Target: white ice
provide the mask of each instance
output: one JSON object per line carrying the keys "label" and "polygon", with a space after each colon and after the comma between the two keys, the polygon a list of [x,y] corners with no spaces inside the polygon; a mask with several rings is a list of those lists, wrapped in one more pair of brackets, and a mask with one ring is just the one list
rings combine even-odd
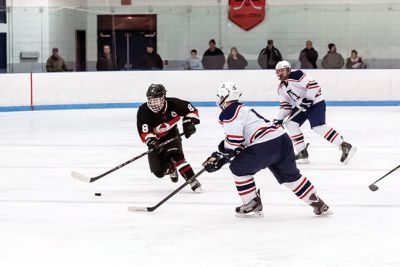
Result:
{"label": "white ice", "polygon": [[[193,194],[187,187],[153,213],[128,212],[127,206],[152,206],[177,187],[168,178],[157,179],[149,171],[146,157],[141,159],[92,184],[87,184],[71,178],[70,172],[74,170],[93,177],[145,151],[136,133],[136,109],[49,111],[0,113],[0,267],[28,266],[55,267],[212,266],[400,266],[400,173],[396,172],[379,182],[380,189],[373,193],[367,186],[400,163],[400,107],[328,107],[327,122],[344,136],[346,140],[358,147],[358,152],[346,167],[339,162],[340,152],[309,129],[308,124],[303,127],[307,141],[311,143],[309,148],[311,164],[298,167],[313,182],[322,198],[329,204],[334,215],[327,217],[314,217],[312,210],[276,181],[268,170],[256,174],[257,187],[261,188],[265,217],[256,219],[239,219],[234,216],[234,208],[241,204],[228,168],[213,174],[204,174],[199,178],[205,190],[204,194]],[[201,164],[215,148],[224,135],[217,121],[218,108],[201,108],[202,123],[194,137],[183,141],[187,159],[197,171],[201,169]],[[274,118],[276,107],[255,108],[268,118]],[[102,192],[102,197],[95,197],[94,192]]]}

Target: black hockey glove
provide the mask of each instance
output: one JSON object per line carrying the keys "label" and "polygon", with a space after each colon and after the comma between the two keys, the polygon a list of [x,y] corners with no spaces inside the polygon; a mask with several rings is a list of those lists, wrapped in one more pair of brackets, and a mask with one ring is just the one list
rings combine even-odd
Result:
{"label": "black hockey glove", "polygon": [[274,119],[273,122],[276,126],[280,126],[283,125],[283,120]]}
{"label": "black hockey glove", "polygon": [[210,172],[214,172],[222,168],[222,166],[229,162],[230,158],[225,154],[218,152],[213,152],[211,156],[207,158],[207,160],[202,164],[206,171],[212,173]]}
{"label": "black hockey glove", "polygon": [[230,158],[237,156],[244,148],[242,145],[233,150],[234,149],[229,149],[225,148],[225,142],[223,139],[218,146],[218,150],[223,154],[229,157]]}
{"label": "black hockey glove", "polygon": [[154,149],[155,152],[159,153],[164,149],[161,147],[159,147],[159,143],[157,139],[158,138],[152,137],[147,139],[146,144],[147,145],[149,150]]}
{"label": "black hockey glove", "polygon": [[188,138],[197,131],[195,125],[198,124],[199,124],[199,120],[194,118],[189,118],[185,117],[184,119],[183,117],[183,131],[185,135],[186,138]]}
{"label": "black hockey glove", "polygon": [[303,110],[301,111],[305,111],[307,110],[312,106],[313,102],[313,100],[310,100],[306,98],[303,98],[301,103],[299,105],[299,109]]}

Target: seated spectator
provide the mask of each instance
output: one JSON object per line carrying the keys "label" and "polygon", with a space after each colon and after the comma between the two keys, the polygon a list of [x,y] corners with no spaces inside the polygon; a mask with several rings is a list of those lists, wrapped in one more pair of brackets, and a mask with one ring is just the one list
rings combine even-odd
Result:
{"label": "seated spectator", "polygon": [[268,40],[267,45],[267,47],[261,50],[258,57],[258,62],[259,66],[263,69],[274,69],[277,63],[282,60],[282,57],[280,51],[276,48],[274,47],[273,40]]}
{"label": "seated spectator", "polygon": [[224,54],[221,49],[220,49],[216,47],[216,43],[214,39],[209,40],[209,49],[205,51],[203,55],[202,62],[204,69],[223,69],[225,62],[225,58]]}
{"label": "seated spectator", "polygon": [[46,64],[46,68],[47,72],[57,72],[72,71],[72,69],[69,69],[66,64],[63,58],[59,56],[59,52],[58,48],[53,48],[52,50],[52,54],[48,59]]}
{"label": "seated spectator", "polygon": [[230,53],[227,60],[228,68],[229,69],[245,69],[248,64],[247,60],[239,53],[236,47],[232,47],[230,51]]}
{"label": "seated spectator", "polygon": [[146,70],[162,70],[164,66],[163,62],[160,56],[157,52],[154,51],[154,47],[152,45],[148,45],[146,48],[146,53],[144,62],[142,62],[141,67],[141,69]]}
{"label": "seated spectator", "polygon": [[318,53],[313,47],[312,41],[308,40],[306,43],[306,47],[301,51],[299,56],[299,60],[301,64],[301,69],[315,69],[317,68],[317,64],[316,64],[318,57]]}
{"label": "seated spectator", "polygon": [[322,67],[326,69],[341,69],[344,65],[344,60],[343,56],[339,53],[337,53],[335,44],[331,43],[328,46],[329,50],[327,54],[323,59],[322,63]]}
{"label": "seated spectator", "polygon": [[364,69],[367,67],[365,63],[363,62],[362,58],[358,56],[358,52],[356,50],[352,50],[351,55],[351,57],[347,58],[346,67],[348,69]]}
{"label": "seated spectator", "polygon": [[191,57],[188,59],[187,60],[185,64],[185,69],[190,70],[199,70],[203,69],[203,66],[201,61],[197,56],[197,50],[193,49],[191,51]]}
{"label": "seated spectator", "polygon": [[114,61],[111,54],[111,49],[109,45],[104,45],[103,50],[103,54],[98,60],[96,65],[96,69],[99,71],[109,71],[116,70]]}

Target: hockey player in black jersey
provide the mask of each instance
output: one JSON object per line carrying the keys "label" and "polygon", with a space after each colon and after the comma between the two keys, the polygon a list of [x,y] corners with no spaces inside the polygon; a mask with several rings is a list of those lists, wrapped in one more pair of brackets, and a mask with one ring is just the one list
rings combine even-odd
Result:
{"label": "hockey player in black jersey", "polygon": [[[189,163],[186,162],[182,147],[182,143],[180,138],[162,147],[158,145],[179,135],[179,131],[177,125],[182,117],[182,124],[185,137],[188,138],[197,131],[195,125],[200,123],[197,109],[189,102],[176,98],[166,97],[166,88],[161,84],[151,84],[146,94],[147,98],[147,103],[142,104],[138,109],[137,118],[137,127],[142,141],[147,145],[149,149],[155,148],[155,151],[149,154],[148,158],[151,172],[160,179],[168,174],[173,182],[178,182],[178,171],[185,180],[188,180],[194,176],[194,172]],[[198,193],[202,191],[201,185],[196,179],[190,184],[193,191]]]}

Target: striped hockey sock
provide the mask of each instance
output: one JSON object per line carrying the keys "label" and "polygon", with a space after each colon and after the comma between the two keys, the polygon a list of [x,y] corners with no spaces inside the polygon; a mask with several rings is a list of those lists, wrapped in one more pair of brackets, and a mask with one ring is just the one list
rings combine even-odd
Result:
{"label": "striped hockey sock", "polygon": [[341,135],[335,130],[331,127],[326,125],[320,125],[322,126],[315,127],[312,129],[316,132],[321,135],[325,139],[331,143],[339,147],[343,142],[344,141]]}
{"label": "striped hockey sock", "polygon": [[240,197],[241,197],[243,204],[246,204],[256,197],[256,185],[253,177],[251,176],[238,176],[234,175],[235,183],[238,192]]}
{"label": "striped hockey sock", "polygon": [[184,179],[187,180],[194,176],[194,172],[192,168],[189,163],[186,162],[185,159],[181,159],[183,160],[178,160],[175,164],[176,168]]}
{"label": "striped hockey sock", "polygon": [[294,182],[286,183],[284,183],[284,185],[295,193],[298,198],[304,201],[308,204],[312,203],[311,202],[309,198],[310,195],[317,192],[312,184],[306,177],[302,176],[301,178]]}
{"label": "striped hockey sock", "polygon": [[299,124],[295,122],[291,121],[289,121],[286,126],[287,129],[290,135],[290,137],[297,152],[300,152],[305,149],[306,146],[305,145],[304,136],[302,132],[300,131]]}

